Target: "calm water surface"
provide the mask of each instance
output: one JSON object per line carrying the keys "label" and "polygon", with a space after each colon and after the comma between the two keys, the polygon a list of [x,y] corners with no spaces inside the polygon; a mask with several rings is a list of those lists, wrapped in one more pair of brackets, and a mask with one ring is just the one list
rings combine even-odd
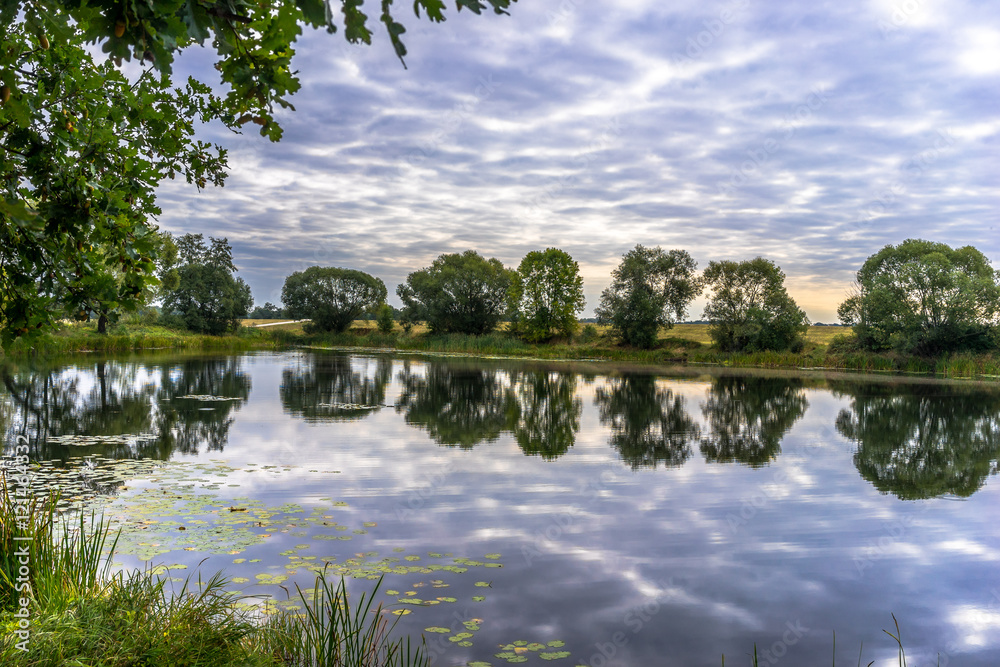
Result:
{"label": "calm water surface", "polygon": [[[554,665],[706,665],[747,664],[755,642],[763,664],[829,665],[836,631],[837,664],[855,664],[863,641],[865,663],[898,664],[893,641],[881,631],[899,621],[910,665],[1000,665],[1000,535],[997,474],[1000,446],[1000,387],[840,375],[678,370],[673,372],[590,366],[298,352],[207,357],[169,355],[80,361],[60,366],[24,363],[4,369],[2,420],[8,452],[18,434],[29,436],[33,462],[58,461],[52,468],[99,470],[111,459],[147,459],[202,466],[184,480],[144,472],[125,484],[92,484],[106,512],[126,521],[151,495],[176,487],[208,504],[171,522],[140,526],[149,533],[117,556],[128,567],[150,562],[197,567],[207,575],[220,569],[243,580],[233,586],[249,594],[286,595],[264,576],[288,576],[284,586],[311,584],[308,562],[383,562],[406,571],[387,574],[379,598],[411,613],[399,616],[399,630],[425,635],[437,665],[507,664],[503,654],[538,666],[557,653]],[[234,511],[270,507],[259,526]],[[59,439],[65,436],[126,436],[102,442]],[[370,590],[373,581],[351,578],[351,590]],[[437,604],[399,604],[408,597]],[[213,528],[223,518],[236,528]]]}

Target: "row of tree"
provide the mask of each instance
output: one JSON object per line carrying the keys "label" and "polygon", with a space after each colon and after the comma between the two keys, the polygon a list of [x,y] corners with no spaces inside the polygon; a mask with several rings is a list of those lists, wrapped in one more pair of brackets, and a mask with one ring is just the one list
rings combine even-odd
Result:
{"label": "row of tree", "polygon": [[[712,322],[712,334],[718,346],[725,350],[784,349],[794,345],[808,327],[808,320],[784,289],[784,275],[773,262],[760,258],[743,262],[711,262],[701,277],[696,275],[697,264],[686,251],[637,246],[624,256],[597,310],[599,321],[607,324],[623,344],[647,348],[655,346],[660,328],[669,328],[683,318],[692,300],[708,287],[713,293],[705,312]],[[577,317],[584,307],[583,281],[576,260],[558,248],[527,253],[516,270],[505,268],[497,258],[488,259],[473,251],[441,255],[429,267],[411,273],[396,291],[404,304],[401,316],[404,326],[423,320],[433,333],[487,334],[495,330],[501,321],[509,321],[509,331],[533,343],[573,335],[579,326]],[[285,316],[311,320],[315,331],[342,331],[365,312],[385,308],[386,289],[382,280],[357,270],[316,267],[288,276],[282,292]]]}
{"label": "row of tree", "polygon": [[[701,275],[688,251],[637,246],[624,255],[596,309],[599,322],[606,324],[621,343],[646,349],[656,345],[660,331],[683,319],[692,301],[707,290],[708,300],[703,315],[710,323],[709,332],[717,348],[724,351],[801,350],[810,321],[784,287],[785,275],[773,261],[760,257],[744,261],[711,261]],[[853,325],[858,348],[876,351],[893,349],[909,353],[932,354],[956,350],[983,350],[1000,348],[1000,275],[981,252],[970,246],[958,249],[924,240],[907,240],[897,246],[889,245],[867,259],[859,273],[854,291],[838,310],[843,323]],[[491,333],[503,319],[510,321],[510,331],[534,343],[573,334],[578,326],[577,316],[584,308],[583,286],[577,263],[561,249],[528,252],[516,270],[506,269],[498,259],[486,259],[474,251],[441,255],[428,267],[411,273],[396,291],[405,306],[401,314],[404,325],[423,320],[434,333]],[[366,310],[384,308],[385,283],[365,273],[343,269],[313,267],[287,278],[282,296],[288,316],[312,319],[318,330],[341,331]]]}
{"label": "row of tree", "polygon": [[[422,320],[433,333],[487,334],[507,320],[510,332],[534,343],[572,335],[578,330],[578,315],[586,305],[578,263],[558,248],[529,252],[516,269],[505,268],[497,258],[488,259],[473,251],[441,255],[428,267],[412,272],[396,290],[405,307],[400,311],[386,304],[387,290],[383,280],[358,270],[315,266],[287,277],[282,292],[283,309],[269,303],[253,312],[253,316],[310,319],[310,330],[342,332],[359,317],[375,317],[382,331],[391,331],[398,319],[405,329]],[[599,322],[609,325],[612,335],[623,344],[643,348],[655,347],[660,331],[683,319],[692,301],[707,290],[708,298],[704,313],[714,345],[723,351],[800,350],[810,321],[785,289],[783,272],[774,262],[760,257],[744,261],[711,261],[701,275],[688,251],[637,246],[624,255],[596,309]],[[856,348],[930,354],[959,350],[985,351],[1000,348],[1000,275],[981,252],[970,246],[957,249],[923,240],[907,240],[897,246],[889,245],[867,259],[859,272],[852,294],[838,307],[841,321],[854,327]],[[189,234],[176,238],[161,233],[155,241],[158,285],[146,285],[128,300],[122,299],[114,277],[96,286],[77,314],[77,318],[97,317],[100,332],[121,313],[159,298],[164,322],[200,333],[221,334],[235,330],[253,305],[249,285],[237,275],[229,241]]]}

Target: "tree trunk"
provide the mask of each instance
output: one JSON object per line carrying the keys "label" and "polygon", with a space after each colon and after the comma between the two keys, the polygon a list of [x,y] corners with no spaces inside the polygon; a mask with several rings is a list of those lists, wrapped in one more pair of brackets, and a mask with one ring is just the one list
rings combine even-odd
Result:
{"label": "tree trunk", "polygon": [[97,332],[100,334],[106,334],[108,319],[107,315],[104,312],[99,315]]}

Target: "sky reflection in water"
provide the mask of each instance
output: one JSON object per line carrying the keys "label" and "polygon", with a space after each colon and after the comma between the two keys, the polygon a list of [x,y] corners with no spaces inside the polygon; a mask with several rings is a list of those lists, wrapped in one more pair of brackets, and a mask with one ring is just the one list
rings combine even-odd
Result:
{"label": "sky reflection in water", "polygon": [[[784,664],[829,664],[835,629],[840,662],[853,664],[863,640],[866,663],[896,664],[892,640],[880,631],[899,619],[910,665],[936,664],[987,665],[1000,664],[1000,547],[995,476],[1000,445],[1000,387],[872,380],[861,377],[688,371],[676,377],[590,366],[460,360],[347,356],[317,351],[237,357],[165,357],[76,364],[76,368],[9,367],[4,374],[6,444],[20,431],[31,435],[36,460],[94,453],[113,458],[136,457],[296,467],[278,474],[233,472],[218,494],[311,506],[324,497],[347,501],[346,516],[378,525],[349,542],[316,542],[310,553],[348,558],[356,552],[447,552],[472,558],[499,552],[504,566],[448,579],[457,603],[416,609],[398,627],[413,633],[474,618],[484,619],[469,648],[428,634],[438,664],[505,663],[492,655],[510,641],[564,641],[573,655],[552,664],[709,665],[746,660],[754,644]],[[44,443],[45,436],[67,434],[149,433],[141,442],[84,448]],[[301,539],[280,534],[240,555],[268,559]],[[235,573],[231,556],[211,556],[201,570]],[[389,575],[383,587],[405,590],[423,575]],[[203,555],[178,552],[163,559],[196,565]],[[211,402],[187,397],[208,395],[232,399]],[[312,576],[300,572],[294,580],[306,585]],[[492,586],[473,587],[484,576]]]}

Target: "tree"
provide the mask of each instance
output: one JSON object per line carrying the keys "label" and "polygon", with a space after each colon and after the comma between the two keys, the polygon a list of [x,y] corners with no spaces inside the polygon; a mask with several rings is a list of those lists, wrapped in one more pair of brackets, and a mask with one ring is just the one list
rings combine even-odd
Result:
{"label": "tree", "polygon": [[579,266],[568,253],[555,248],[549,248],[544,251],[531,251],[523,258],[514,276],[509,297],[509,310],[513,319],[513,328],[528,341],[535,342],[548,340],[555,335],[570,336],[578,329],[577,315],[584,307],[583,281],[579,274]]}
{"label": "tree", "polygon": [[378,330],[382,333],[386,334],[391,333],[395,325],[394,310],[390,305],[384,303],[377,309],[376,316],[376,322]]}
{"label": "tree", "polygon": [[372,310],[384,302],[387,295],[387,290],[382,280],[360,271],[341,268],[312,266],[302,272],[296,272],[286,278],[282,291],[282,300],[287,316],[298,319],[311,319],[312,328],[319,331],[343,332],[366,311]]}
{"label": "tree", "polygon": [[758,257],[744,262],[724,261],[710,262],[703,275],[706,286],[713,291],[703,314],[710,322],[709,333],[718,348],[725,351],[784,350],[801,346],[803,336],[808,329],[809,321],[805,314],[788,294],[784,287],[784,273],[772,261]]}
{"label": "tree", "polygon": [[599,322],[610,325],[613,333],[623,344],[646,348],[654,348],[660,327],[671,328],[675,321],[683,318],[689,304],[701,291],[701,282],[695,275],[697,264],[685,250],[664,251],[659,247],[649,249],[638,244],[634,249],[625,254],[620,264],[612,273],[612,284],[602,293],[600,304],[596,311]]}
{"label": "tree", "polygon": [[513,281],[513,272],[505,267],[495,258],[487,260],[472,249],[460,254],[442,254],[429,267],[409,274],[405,283],[397,286],[397,293],[405,304],[404,315],[408,320],[425,320],[433,333],[448,333],[485,334],[494,330],[502,317],[509,289]]}
{"label": "tree", "polygon": [[955,250],[944,244],[910,239],[896,246],[888,245],[868,258],[858,273],[855,293],[839,305],[838,314],[842,322],[852,326],[860,345],[872,350],[897,349],[905,352],[927,354],[966,349],[983,350],[996,345],[996,333],[1000,322],[1000,271],[994,271],[987,257],[970,245]]}
{"label": "tree", "polygon": [[256,306],[249,314],[249,319],[279,319],[284,317],[282,309],[278,306],[270,302],[266,302],[263,306]]}
{"label": "tree", "polygon": [[191,331],[216,335],[235,331],[253,303],[250,287],[244,280],[233,275],[237,269],[232,259],[232,253],[227,239],[210,238],[210,245],[206,245],[202,235],[185,234],[176,241],[180,266],[176,267],[178,278],[178,286],[164,297],[162,310],[168,320],[178,320]]}
{"label": "tree", "polygon": [[[0,341],[7,347],[17,338],[50,330],[66,313],[77,313],[95,298],[127,311],[154,280],[156,188],[166,178],[181,176],[199,188],[224,182],[226,150],[195,139],[196,122],[218,121],[235,132],[248,123],[259,125],[261,134],[276,142],[282,133],[274,117],[275,106],[293,108],[286,98],[300,87],[291,60],[302,25],[339,30],[350,43],[371,43],[372,34],[362,0],[340,0],[342,26],[335,25],[333,9],[323,0],[277,0],[271,3],[211,2],[204,0],[152,0],[138,3],[103,0],[16,0],[0,5],[0,21],[5,28],[0,40]],[[207,43],[214,47],[224,94],[214,95],[209,84],[191,78],[180,84],[171,81],[171,66],[176,52]],[[382,2],[379,16],[400,59],[407,53],[401,39],[405,29],[393,16],[390,2]],[[504,14],[513,0],[456,0],[457,9]],[[434,22],[444,21],[444,4],[438,0],[415,0],[414,10]],[[121,70],[123,60],[136,60],[128,75]],[[95,58],[95,42],[106,55]]]}

